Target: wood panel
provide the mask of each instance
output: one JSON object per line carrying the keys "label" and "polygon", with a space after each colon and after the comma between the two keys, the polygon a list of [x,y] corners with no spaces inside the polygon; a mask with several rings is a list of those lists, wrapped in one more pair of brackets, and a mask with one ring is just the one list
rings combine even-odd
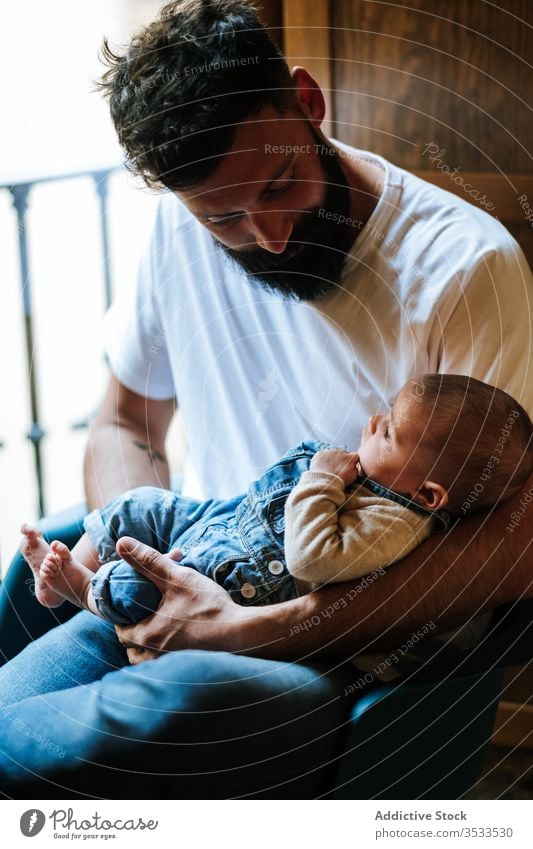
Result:
{"label": "wood panel", "polygon": [[[331,4],[332,94],[335,136],[357,147],[373,150],[409,170],[425,173],[433,182],[441,182],[431,157],[439,150],[439,163],[450,172],[467,172],[477,186],[481,181],[497,194],[503,212],[497,214],[520,244],[533,267],[533,227],[518,199],[525,192],[529,206],[533,207],[532,191],[512,193],[505,185],[506,176],[533,174],[532,128],[533,124],[533,3],[528,0],[501,0],[498,4],[472,0],[401,0],[395,4],[378,0],[336,0]],[[442,179],[441,185],[460,194],[450,180]],[[491,173],[503,177],[499,183],[484,176]]]}
{"label": "wood panel", "polygon": [[332,4],[334,111],[337,136],[356,146],[376,151],[406,168],[417,169],[429,167],[422,151],[429,142],[443,149],[450,168],[460,167],[463,171],[532,171],[531,135],[533,96],[531,59],[533,55],[533,3],[528,0],[502,0],[498,4],[457,0],[404,0],[394,3],[359,0],[337,0]]}
{"label": "wood panel", "polygon": [[492,738],[493,744],[513,748],[518,747],[522,748],[533,749],[533,705],[501,701],[499,705]]}
{"label": "wood panel", "polygon": [[[526,194],[528,206],[533,207],[533,192],[528,178],[533,172],[532,132],[533,81],[533,3],[528,0],[502,0],[497,4],[474,0],[400,0],[394,3],[372,0],[283,0],[284,43],[288,63],[305,65],[322,86],[329,106],[325,132],[358,147],[372,150],[485,208],[442,171],[459,173],[491,201],[487,210],[500,217],[520,244],[533,266],[533,225],[519,198]],[[437,164],[433,151],[439,151]]]}
{"label": "wood panel", "polygon": [[326,102],[326,118],[322,126],[327,136],[333,131],[333,106],[331,96],[332,83],[331,78],[330,10],[330,0],[284,0],[283,8],[284,42],[285,55],[290,68],[296,65],[303,65],[321,86]]}

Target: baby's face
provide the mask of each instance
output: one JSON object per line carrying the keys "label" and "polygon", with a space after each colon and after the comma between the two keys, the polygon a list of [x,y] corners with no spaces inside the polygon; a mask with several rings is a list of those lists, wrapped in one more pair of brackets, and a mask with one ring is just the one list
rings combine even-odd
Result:
{"label": "baby's face", "polygon": [[420,399],[413,396],[412,389],[409,384],[400,391],[390,410],[385,414],[372,416],[362,434],[361,445],[358,452],[362,471],[368,476],[388,488],[407,493],[414,494],[423,483],[423,478],[413,462],[414,453],[423,433],[424,421],[422,416]]}

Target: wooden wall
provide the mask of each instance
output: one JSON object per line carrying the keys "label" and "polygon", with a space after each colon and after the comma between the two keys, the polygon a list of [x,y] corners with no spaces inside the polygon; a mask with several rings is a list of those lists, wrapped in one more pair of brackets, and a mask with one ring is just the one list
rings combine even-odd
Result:
{"label": "wooden wall", "polygon": [[525,193],[533,208],[533,2],[529,0],[500,0],[494,4],[478,0],[395,0],[394,4],[380,0],[282,0],[283,45],[290,65],[302,64],[314,74],[326,92],[329,106],[327,132],[357,147],[371,150],[465,197],[463,190],[438,168],[439,162],[458,174],[495,207],[493,211],[515,235],[533,265],[533,224],[525,220],[525,213],[518,198]]}
{"label": "wooden wall", "polygon": [[336,128],[349,142],[378,151],[407,168],[416,169],[428,167],[422,156],[423,147],[429,140],[444,148],[449,162],[467,171],[526,172],[531,166],[531,138],[533,95],[531,59],[533,43],[532,31],[511,13],[533,24],[533,5],[530,0],[508,0],[503,4],[489,4],[476,0],[411,0],[393,4],[360,0],[335,0],[331,5],[334,82],[333,105]]}

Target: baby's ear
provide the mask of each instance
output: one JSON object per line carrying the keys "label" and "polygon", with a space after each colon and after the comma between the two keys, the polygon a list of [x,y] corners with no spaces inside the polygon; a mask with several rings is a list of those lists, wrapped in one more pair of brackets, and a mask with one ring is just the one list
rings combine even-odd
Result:
{"label": "baby's ear", "polygon": [[448,503],[448,493],[445,487],[432,481],[426,481],[415,495],[413,500],[430,510],[444,509]]}

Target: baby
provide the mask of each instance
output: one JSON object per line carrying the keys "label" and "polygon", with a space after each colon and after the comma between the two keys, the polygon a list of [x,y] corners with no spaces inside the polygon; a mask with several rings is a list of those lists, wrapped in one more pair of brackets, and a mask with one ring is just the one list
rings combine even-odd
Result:
{"label": "baby", "polygon": [[35,576],[37,599],[51,608],[66,599],[116,624],[134,623],[156,610],[162,597],[157,587],[116,556],[115,544],[122,535],[134,537],[215,580],[240,604],[267,604],[285,601],[325,583],[353,580],[402,559],[435,529],[445,530],[453,518],[497,503],[520,491],[533,466],[532,425],[527,413],[508,394],[467,376],[430,374],[408,382],[400,391],[389,412],[370,418],[357,453],[315,441],[304,442],[287,452],[241,495],[231,499],[200,501],[148,486],[133,490],[85,518],[85,534],[72,552],[58,540],[48,545],[37,529],[24,525],[22,551]]}

